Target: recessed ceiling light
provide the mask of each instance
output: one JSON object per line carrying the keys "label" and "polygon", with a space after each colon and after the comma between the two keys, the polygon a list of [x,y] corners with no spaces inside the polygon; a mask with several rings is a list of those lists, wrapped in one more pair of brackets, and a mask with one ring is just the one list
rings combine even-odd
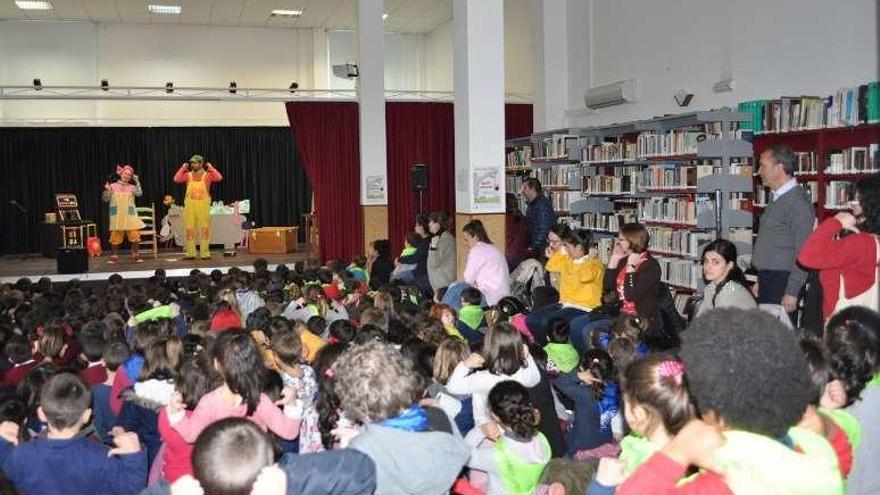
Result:
{"label": "recessed ceiling light", "polygon": [[23,0],[16,0],[15,3],[18,8],[24,10],[52,10],[53,6],[47,1]]}
{"label": "recessed ceiling light", "polygon": [[386,21],[389,16],[389,14],[385,13],[384,12],[382,18],[384,22],[385,19]]}
{"label": "recessed ceiling light", "polygon": [[294,10],[277,9],[272,10],[271,17],[301,17],[304,11],[300,10]]}
{"label": "recessed ceiling light", "polygon": [[149,11],[154,14],[175,15],[180,14],[182,10],[182,7],[178,5],[154,5],[152,4],[147,6]]}

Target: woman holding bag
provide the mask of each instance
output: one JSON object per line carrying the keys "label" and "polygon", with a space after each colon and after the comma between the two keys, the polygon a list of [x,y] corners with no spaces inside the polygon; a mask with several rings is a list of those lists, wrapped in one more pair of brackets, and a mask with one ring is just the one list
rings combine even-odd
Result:
{"label": "woman holding bag", "polygon": [[822,222],[806,240],[798,256],[798,262],[806,267],[818,270],[823,294],[823,314],[825,320],[841,309],[851,306],[863,306],[876,311],[880,308],[880,289],[878,285],[877,268],[880,261],[880,249],[878,237],[880,233],[880,175],[874,174],[858,181],[855,185],[855,196],[851,212],[842,212]]}

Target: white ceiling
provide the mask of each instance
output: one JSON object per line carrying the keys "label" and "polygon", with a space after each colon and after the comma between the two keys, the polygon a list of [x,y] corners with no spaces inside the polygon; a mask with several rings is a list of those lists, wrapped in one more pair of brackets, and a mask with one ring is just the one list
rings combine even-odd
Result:
{"label": "white ceiling", "polygon": [[[21,10],[16,7],[13,0],[0,0],[0,19],[37,20],[69,20],[114,23],[203,25],[248,27],[355,29],[357,0],[49,0],[54,8],[48,11]],[[385,0],[385,11],[389,16],[385,23],[387,31],[413,33],[426,33],[451,18],[452,14],[451,0]],[[148,12],[147,4],[182,5],[181,15],[156,15]],[[269,18],[272,9],[304,10],[301,18]]]}

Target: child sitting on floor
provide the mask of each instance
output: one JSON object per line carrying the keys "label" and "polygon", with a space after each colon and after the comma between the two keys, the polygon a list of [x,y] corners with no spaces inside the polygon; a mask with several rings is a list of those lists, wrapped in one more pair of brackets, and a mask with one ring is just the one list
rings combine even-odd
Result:
{"label": "child sitting on floor", "polygon": [[[294,331],[276,333],[272,336],[270,348],[274,357],[274,367],[281,377],[284,386],[296,390],[296,399],[293,403],[293,407],[297,410],[296,414],[300,417],[313,414],[317,392],[317,381],[313,368],[303,362],[305,353],[300,337]],[[299,438],[300,451],[311,452],[318,450],[321,443],[320,433],[316,431],[301,431]]]}
{"label": "child sitting on floor", "polygon": [[548,440],[536,429],[539,421],[538,412],[533,406],[527,389],[517,381],[508,380],[497,383],[490,392],[488,399],[492,417],[502,432],[491,448],[478,448],[483,439],[474,438],[470,443],[473,448],[468,466],[488,474],[487,495],[530,495],[535,491],[544,468],[551,458],[551,450]]}
{"label": "child sitting on floor", "polygon": [[115,447],[109,450],[100,444],[79,435],[80,431],[89,420],[91,415],[89,390],[77,376],[69,373],[61,373],[51,378],[43,387],[38,414],[41,420],[48,423],[48,436],[20,444],[16,447],[4,439],[1,443],[2,471],[21,493],[30,493],[44,495],[82,493],[102,494],[107,493],[121,494],[136,493],[146,486],[147,472],[147,453],[142,451],[136,434],[123,432],[113,436]]}
{"label": "child sitting on floor", "polygon": [[466,339],[472,345],[483,340],[484,336],[481,330],[487,326],[484,311],[481,304],[483,299],[482,293],[476,287],[468,287],[461,292],[461,308],[458,313],[458,320],[456,327],[459,331]]}
{"label": "child sitting on floor", "polygon": [[548,326],[547,338],[549,343],[543,347],[548,356],[547,372],[555,375],[568,373],[579,365],[580,358],[576,349],[569,341],[569,323],[564,319],[559,318],[551,320]]}
{"label": "child sitting on floor", "polygon": [[579,459],[616,454],[619,450],[614,442],[612,425],[619,413],[619,386],[616,381],[616,371],[611,357],[604,351],[597,349],[590,349],[582,356],[579,366],[574,370],[559,377],[553,384],[559,391],[575,403],[575,411],[572,426],[567,435],[568,455]]}

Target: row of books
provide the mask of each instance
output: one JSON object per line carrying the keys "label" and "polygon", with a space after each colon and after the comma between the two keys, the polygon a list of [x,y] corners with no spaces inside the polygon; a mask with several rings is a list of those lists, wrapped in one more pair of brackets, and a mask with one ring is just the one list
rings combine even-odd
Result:
{"label": "row of books", "polygon": [[574,165],[566,165],[535,170],[535,176],[541,183],[544,187],[563,187],[580,188],[581,171],[578,166]]}
{"label": "row of books", "polygon": [[580,191],[544,191],[550,202],[555,212],[568,212],[572,203],[580,199]]}
{"label": "row of books", "polygon": [[621,209],[612,213],[587,212],[583,214],[582,227],[587,229],[614,232],[618,231],[621,225],[628,223],[637,221],[638,215],[637,209],[633,207]]}
{"label": "row of books", "polygon": [[640,178],[641,187],[646,191],[661,189],[684,189],[696,187],[697,181],[697,167],[693,166],[684,166],[673,163],[662,163],[646,167],[641,171]]}
{"label": "row of books", "polygon": [[530,146],[524,146],[515,150],[508,152],[506,156],[506,164],[507,168],[517,168],[530,167],[532,163],[532,151]]}
{"label": "row of books", "polygon": [[825,195],[825,208],[830,209],[847,209],[851,208],[851,203],[855,198],[854,183],[849,181],[830,181],[826,184]]}
{"label": "row of books", "polygon": [[691,129],[677,129],[669,131],[665,133],[649,132],[644,132],[638,135],[636,143],[637,145],[637,156],[646,158],[662,156],[667,156],[693,154],[697,152],[697,147],[698,143],[707,139],[707,135],[704,129]]}
{"label": "row of books", "polygon": [[583,187],[583,191],[590,194],[634,194],[638,192],[640,188],[640,173],[635,170],[625,170],[620,173],[616,170],[614,175],[598,175],[584,176],[582,181]]}
{"label": "row of books", "polygon": [[795,152],[797,166],[796,168],[795,175],[810,174],[814,174],[818,173],[818,165],[817,154],[814,150],[809,152]]}
{"label": "row of books", "polygon": [[872,173],[877,171],[878,164],[878,157],[880,157],[880,144],[873,143],[866,147],[854,147],[843,150],[839,152],[829,154],[827,167],[824,173],[831,174],[862,173]]}
{"label": "row of books", "polygon": [[524,181],[530,177],[526,175],[506,175],[506,190],[507,192],[516,194],[520,192]]}
{"label": "row of books", "polygon": [[610,161],[633,160],[637,159],[637,146],[635,142],[629,141],[622,141],[618,142],[604,142],[599,144],[584,146],[581,150],[581,161],[586,162],[601,161]]}
{"label": "row of books", "polygon": [[708,202],[702,199],[695,200],[690,198],[672,197],[652,197],[646,199],[638,204],[638,217],[640,222],[662,222],[682,224],[696,225],[697,211],[697,201],[704,202]]}
{"label": "row of books", "polygon": [[661,269],[661,279],[666,283],[695,290],[698,288],[702,279],[702,267],[697,261],[687,260],[658,256],[656,257]]}
{"label": "row of books", "polygon": [[783,132],[831,127],[852,126],[867,123],[880,123],[880,82],[875,81],[864,85],[841,88],[828,97],[808,96],[793,96],[770,100],[758,100],[743,102],[738,105],[738,110],[749,114],[751,119],[741,124],[741,128],[759,133],[768,132]]}
{"label": "row of books", "polygon": [[[755,206],[761,207],[765,207],[768,203],[771,196],[771,192],[768,188],[758,185],[755,191],[753,202]],[[818,200],[818,181],[798,181],[799,185],[804,188],[813,203],[816,204]]]}
{"label": "row of books", "polygon": [[649,233],[649,249],[656,252],[660,255],[665,254],[671,254],[690,257],[697,258],[701,255],[701,246],[710,241],[714,238],[714,234],[709,232],[702,232],[677,229],[666,227],[649,226],[647,229]]}
{"label": "row of books", "polygon": [[577,143],[578,137],[573,135],[565,134],[554,134],[549,137],[540,140],[534,143],[535,148],[534,153],[534,158],[539,159],[564,159],[568,158],[568,148]]}

